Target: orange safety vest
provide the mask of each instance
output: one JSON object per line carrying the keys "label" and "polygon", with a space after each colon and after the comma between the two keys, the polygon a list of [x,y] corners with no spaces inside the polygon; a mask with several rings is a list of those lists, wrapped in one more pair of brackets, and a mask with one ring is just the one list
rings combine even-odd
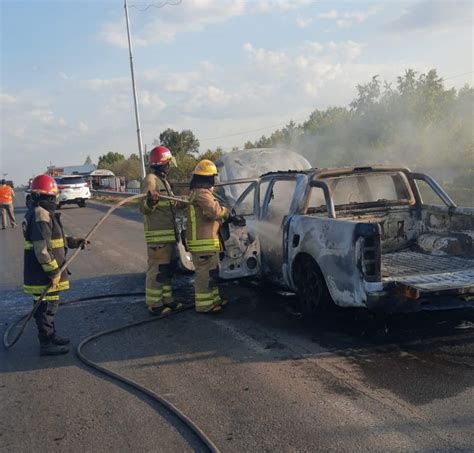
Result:
{"label": "orange safety vest", "polygon": [[0,185],[0,204],[9,204],[13,202],[12,195],[12,190],[10,186],[6,185]]}

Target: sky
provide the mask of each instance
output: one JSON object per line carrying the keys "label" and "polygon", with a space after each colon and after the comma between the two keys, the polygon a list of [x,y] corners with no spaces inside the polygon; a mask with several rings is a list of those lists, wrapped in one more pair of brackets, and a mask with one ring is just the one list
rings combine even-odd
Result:
{"label": "sky", "polygon": [[[227,150],[268,134],[291,121],[302,122],[316,109],[349,104],[356,94],[356,84],[367,83],[374,74],[393,82],[409,68],[422,72],[436,68],[448,87],[460,87],[467,83],[473,84],[473,1],[394,1],[234,0],[169,0],[168,3],[128,0],[143,143],[149,147],[167,127],[179,130],[190,129],[201,142],[201,152],[220,146]],[[50,164],[61,166],[83,164],[88,154],[94,162],[109,150],[127,155],[138,151],[123,0],[74,1],[0,0],[0,126],[0,173],[20,185],[33,175],[43,173]]]}

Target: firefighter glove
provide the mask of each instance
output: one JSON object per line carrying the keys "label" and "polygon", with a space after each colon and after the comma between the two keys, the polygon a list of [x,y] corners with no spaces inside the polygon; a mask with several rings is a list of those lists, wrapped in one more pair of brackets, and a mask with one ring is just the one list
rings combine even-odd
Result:
{"label": "firefighter glove", "polygon": [[61,273],[57,273],[57,274],[50,276],[51,282],[53,287],[57,286],[60,282],[61,278]]}
{"label": "firefighter glove", "polygon": [[87,244],[91,243],[84,238],[80,237],[67,237],[67,247],[72,249],[79,248],[79,247],[83,249],[85,248],[86,244]]}
{"label": "firefighter glove", "polygon": [[160,196],[158,192],[156,191],[148,191],[147,196],[147,202],[148,206],[152,207],[156,205],[158,203]]}
{"label": "firefighter glove", "polygon": [[242,227],[246,225],[246,221],[244,217],[240,216],[235,214],[235,211],[232,211],[229,215],[226,220],[227,223],[232,223],[233,225]]}
{"label": "firefighter glove", "polygon": [[233,217],[231,221],[235,226],[242,227],[246,226],[246,221],[244,217],[236,215],[236,216]]}

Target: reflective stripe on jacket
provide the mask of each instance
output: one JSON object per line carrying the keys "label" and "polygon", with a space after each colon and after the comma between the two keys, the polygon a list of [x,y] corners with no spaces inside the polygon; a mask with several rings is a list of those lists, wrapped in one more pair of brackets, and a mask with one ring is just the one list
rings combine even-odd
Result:
{"label": "reflective stripe on jacket", "polygon": [[[37,206],[33,206],[27,212],[23,221],[24,243],[24,292],[33,296],[38,296],[49,286],[51,281],[50,277],[57,274],[60,267],[65,263],[65,242],[64,235],[59,213],[52,214],[44,208]],[[61,276],[61,282],[47,292],[55,292],[69,289],[69,283],[67,273],[65,270]]]}
{"label": "reflective stripe on jacket", "polygon": [[[177,239],[174,226],[172,206],[176,206],[175,202],[167,200],[161,200],[155,205],[150,208],[146,199],[140,204],[140,209],[144,216],[145,239],[147,243],[156,244],[175,243]],[[141,184],[141,193],[146,193],[149,191],[155,191],[165,195],[173,195],[170,185],[166,180],[158,177],[154,174],[148,174]]]}
{"label": "reflective stripe on jacket", "polygon": [[221,248],[218,232],[223,220],[228,217],[228,211],[226,207],[221,207],[218,201],[214,197],[211,189],[198,188],[192,191],[190,197],[191,204],[188,207],[187,225],[186,229],[187,243],[189,250],[196,253],[209,252],[219,252]]}

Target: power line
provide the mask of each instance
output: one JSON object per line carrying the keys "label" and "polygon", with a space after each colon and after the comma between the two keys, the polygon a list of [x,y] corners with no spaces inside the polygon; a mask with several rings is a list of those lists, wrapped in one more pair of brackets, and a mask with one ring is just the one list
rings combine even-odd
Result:
{"label": "power line", "polygon": [[291,119],[283,123],[276,124],[263,127],[251,130],[242,131],[230,134],[220,136],[201,139],[200,142],[216,140],[229,137],[237,136],[249,133],[258,132],[266,129],[285,126],[286,125],[290,122],[293,121],[301,121],[307,118],[307,116],[299,118],[294,119]]}
{"label": "power line", "polygon": [[158,9],[162,8],[167,5],[171,6],[175,6],[180,4],[181,2],[182,4],[182,0],[178,0],[174,2],[167,1],[159,3],[155,3],[149,4],[144,7],[140,8],[137,4],[133,4],[128,7],[136,9],[141,12],[144,12],[150,9],[150,8],[154,8]]}
{"label": "power line", "polygon": [[447,78],[442,78],[443,81],[449,80],[460,77],[466,75],[474,73],[474,71],[470,71],[468,72],[467,72],[460,74]]}
{"label": "power line", "polygon": [[[284,122],[286,123],[282,123],[259,128],[257,129],[242,131],[230,134],[215,137],[205,138],[199,142],[211,141],[230,137],[242,135],[249,133],[258,132],[266,129],[280,127],[284,126],[289,122]],[[456,75],[446,78],[442,78],[443,81],[445,81],[460,77],[474,73],[474,71],[470,71],[460,74]],[[293,121],[302,121],[308,117],[301,117],[303,118],[298,118]]]}

